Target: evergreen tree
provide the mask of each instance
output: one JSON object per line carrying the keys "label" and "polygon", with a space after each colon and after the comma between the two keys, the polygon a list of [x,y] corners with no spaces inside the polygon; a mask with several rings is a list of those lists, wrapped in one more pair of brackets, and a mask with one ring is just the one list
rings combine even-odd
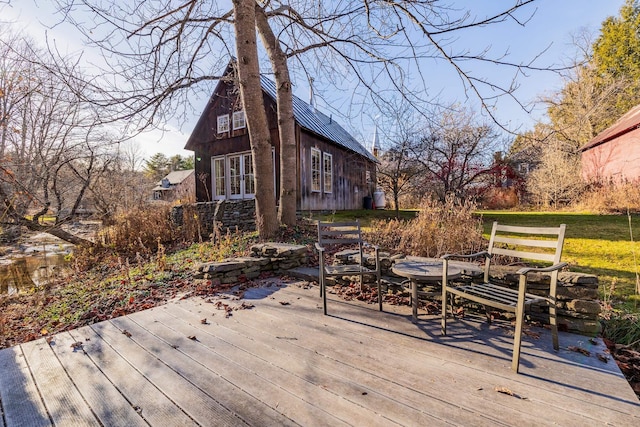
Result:
{"label": "evergreen tree", "polygon": [[636,0],[627,0],[621,8],[619,16],[608,18],[603,22],[600,35],[593,45],[593,62],[599,78],[604,86],[613,81],[624,82],[624,89],[610,100],[613,113],[600,127],[604,129],[633,107],[640,103],[640,3]]}

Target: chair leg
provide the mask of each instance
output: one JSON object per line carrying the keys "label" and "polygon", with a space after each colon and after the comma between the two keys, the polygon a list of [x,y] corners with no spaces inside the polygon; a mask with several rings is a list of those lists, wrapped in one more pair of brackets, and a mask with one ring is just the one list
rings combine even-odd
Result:
{"label": "chair leg", "polygon": [[446,283],[443,283],[442,290],[442,304],[441,325],[441,333],[442,335],[446,335],[446,327],[447,319],[446,321],[447,313],[446,314],[447,306],[447,298]]}
{"label": "chair leg", "polygon": [[524,305],[526,289],[526,276],[521,275],[519,283],[518,300],[516,307],[516,322],[514,338],[514,344],[512,360],[512,370],[517,373],[519,372],[519,360],[520,356],[524,316],[525,307]]}
{"label": "chair leg", "polygon": [[559,349],[558,330],[556,310],[555,300],[554,302],[549,304],[549,318],[552,334],[552,338],[553,346],[554,350],[558,351]]}
{"label": "chair leg", "polygon": [[377,274],[377,285],[378,295],[379,311],[383,311],[383,298],[382,294],[381,281],[380,272],[378,269]]}
{"label": "chair leg", "polygon": [[514,344],[512,360],[512,370],[517,373],[519,372],[519,362],[521,347],[521,342],[522,334],[524,319],[524,307],[518,306],[516,316],[516,324],[514,338]]}
{"label": "chair leg", "polygon": [[324,276],[321,281],[321,292],[323,303],[323,311],[324,315],[327,315],[327,303],[326,286],[326,282]]}

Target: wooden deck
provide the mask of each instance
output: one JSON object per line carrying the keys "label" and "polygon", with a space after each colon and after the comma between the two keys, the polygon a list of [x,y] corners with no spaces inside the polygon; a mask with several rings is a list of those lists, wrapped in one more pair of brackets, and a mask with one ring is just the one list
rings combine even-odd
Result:
{"label": "wooden deck", "polygon": [[[384,307],[390,311],[380,313],[371,305],[329,299],[329,316],[323,316],[317,287],[305,288],[301,282],[282,287],[266,282],[262,287],[248,290],[243,300],[191,298],[54,336],[50,344],[43,339],[0,351],[0,426],[78,426],[85,425],[130,426],[244,425],[267,426],[293,425],[422,426],[453,425],[587,426],[600,425],[640,426],[640,403],[612,360],[605,364],[594,356],[605,347],[592,344],[585,337],[561,333],[559,353],[552,352],[550,333],[539,329],[540,339],[524,338],[520,376],[510,370],[512,338],[507,334],[510,329],[471,320],[452,320],[449,337],[440,337],[438,318],[422,315],[415,326],[410,320],[410,307]],[[215,301],[235,307],[249,303],[255,308],[235,310],[228,318]],[[572,345],[590,349],[590,357],[566,349]]]}

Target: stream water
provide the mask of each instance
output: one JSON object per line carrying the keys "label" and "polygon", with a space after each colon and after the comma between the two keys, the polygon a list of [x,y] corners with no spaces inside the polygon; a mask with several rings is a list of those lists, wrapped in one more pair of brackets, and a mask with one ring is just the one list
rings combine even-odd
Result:
{"label": "stream water", "polygon": [[57,278],[64,277],[69,266],[69,262],[65,260],[65,254],[57,253],[51,254],[33,254],[13,259],[9,262],[0,266],[0,294],[14,294],[20,292],[27,291],[31,289],[45,284]]}

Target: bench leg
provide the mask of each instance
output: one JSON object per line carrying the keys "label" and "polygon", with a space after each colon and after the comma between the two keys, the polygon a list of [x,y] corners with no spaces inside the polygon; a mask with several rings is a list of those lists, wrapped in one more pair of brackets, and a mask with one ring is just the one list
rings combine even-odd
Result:
{"label": "bench leg", "polygon": [[447,318],[446,320],[447,314],[446,312],[447,308],[447,299],[446,282],[442,287],[442,304],[441,325],[441,333],[442,335],[446,335],[446,328]]}

